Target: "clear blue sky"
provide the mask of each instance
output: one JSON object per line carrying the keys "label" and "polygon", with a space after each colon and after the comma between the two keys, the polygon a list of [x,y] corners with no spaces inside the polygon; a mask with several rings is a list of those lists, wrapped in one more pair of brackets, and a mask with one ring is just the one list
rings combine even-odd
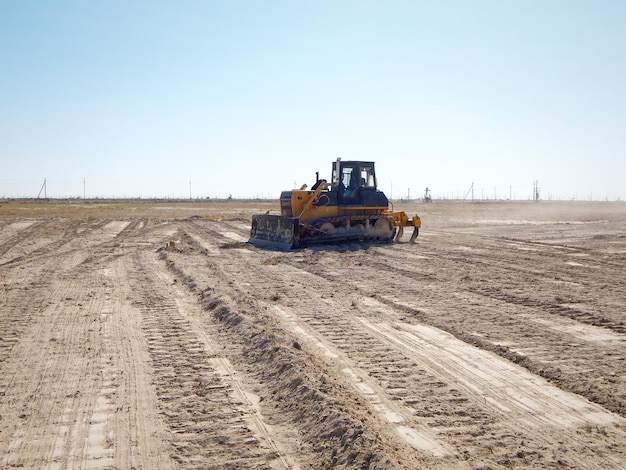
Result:
{"label": "clear blue sky", "polygon": [[463,197],[474,182],[474,197],[529,199],[536,179],[544,199],[626,199],[626,1],[529,0],[457,1],[208,1],[109,1],[0,0],[0,197],[35,197],[46,178],[48,197],[102,197],[190,197],[206,197],[278,197],[281,190],[313,182],[316,170],[329,179],[331,164],[336,158],[375,160],[380,188],[394,197],[419,196],[429,186],[435,197]]}

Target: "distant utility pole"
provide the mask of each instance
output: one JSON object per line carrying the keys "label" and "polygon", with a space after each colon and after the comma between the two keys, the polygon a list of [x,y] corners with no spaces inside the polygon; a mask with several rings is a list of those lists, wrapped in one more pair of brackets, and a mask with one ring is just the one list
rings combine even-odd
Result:
{"label": "distant utility pole", "polygon": [[190,179],[189,184],[189,199],[192,200],[192,184]]}
{"label": "distant utility pole", "polygon": [[474,198],[474,182],[472,182],[470,189],[469,189],[464,198],[465,201],[470,193],[471,191],[472,199],[473,202]]}
{"label": "distant utility pole", "polygon": [[39,192],[37,198],[38,199],[39,199],[42,191],[44,191],[44,199],[47,199],[47,193],[46,182],[46,178],[44,178],[44,181],[42,187]]}
{"label": "distant utility pole", "polygon": [[540,193],[538,180],[534,180],[533,185],[533,200],[535,201],[539,201],[540,197]]}
{"label": "distant utility pole", "polygon": [[83,199],[85,203],[86,201],[86,181],[84,177],[83,179]]}

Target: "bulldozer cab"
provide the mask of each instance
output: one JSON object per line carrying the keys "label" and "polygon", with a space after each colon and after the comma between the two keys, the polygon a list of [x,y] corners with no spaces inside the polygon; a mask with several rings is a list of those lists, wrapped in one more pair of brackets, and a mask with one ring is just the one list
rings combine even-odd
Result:
{"label": "bulldozer cab", "polygon": [[377,186],[373,162],[366,162],[350,161],[342,162],[338,159],[333,169],[332,187],[337,188],[339,199],[343,204],[362,204],[362,192],[365,190],[371,190],[375,191]]}

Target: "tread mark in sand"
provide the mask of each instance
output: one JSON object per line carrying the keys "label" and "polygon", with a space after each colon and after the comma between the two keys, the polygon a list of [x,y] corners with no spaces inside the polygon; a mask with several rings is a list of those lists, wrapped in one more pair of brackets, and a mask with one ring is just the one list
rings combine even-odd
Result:
{"label": "tread mark in sand", "polygon": [[[134,305],[142,311],[142,324],[154,370],[154,385],[164,419],[174,436],[172,444],[174,451],[172,458],[180,464],[191,465],[201,465],[211,461],[216,465],[237,465],[237,468],[272,468],[269,462],[276,464],[280,457],[255,435],[248,426],[244,404],[234,399],[232,387],[211,364],[213,359],[193,330],[188,320],[182,316],[174,302],[161,296],[150,284],[150,280],[143,277],[130,281],[136,285]],[[136,272],[149,272],[142,266]]]}

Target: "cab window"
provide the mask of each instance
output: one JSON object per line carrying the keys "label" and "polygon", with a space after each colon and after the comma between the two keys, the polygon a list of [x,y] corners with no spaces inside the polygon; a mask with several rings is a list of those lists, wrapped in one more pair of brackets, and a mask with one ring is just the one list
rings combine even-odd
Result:
{"label": "cab window", "polygon": [[375,187],[375,182],[373,166],[362,166],[360,171],[361,175],[361,186],[368,187]]}

